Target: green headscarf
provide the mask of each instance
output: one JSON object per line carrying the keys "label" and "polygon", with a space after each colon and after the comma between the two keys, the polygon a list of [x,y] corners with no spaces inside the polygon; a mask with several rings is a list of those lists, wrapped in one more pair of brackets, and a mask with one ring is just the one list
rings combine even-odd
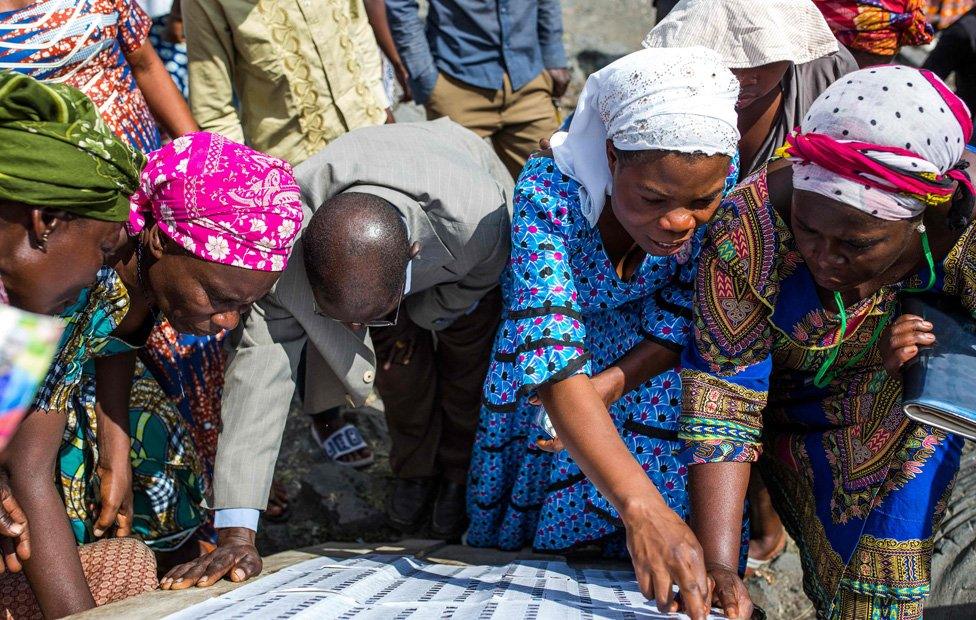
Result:
{"label": "green headscarf", "polygon": [[0,70],[0,200],[32,206],[59,209],[85,217],[114,222],[127,222],[129,218],[129,198],[136,190],[146,157],[128,146],[109,129],[90,100],[78,90],[63,84],[45,84],[21,74]]}

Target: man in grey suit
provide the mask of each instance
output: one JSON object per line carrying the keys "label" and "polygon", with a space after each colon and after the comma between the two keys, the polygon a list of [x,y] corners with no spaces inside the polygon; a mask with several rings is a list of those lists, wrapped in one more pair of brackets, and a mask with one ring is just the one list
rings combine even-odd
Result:
{"label": "man in grey suit", "polygon": [[161,582],[165,590],[211,584],[226,575],[238,582],[259,574],[262,566],[254,542],[259,512],[266,506],[278,451],[304,351],[305,363],[304,409],[310,415],[341,405],[362,406],[375,387],[383,399],[392,440],[391,465],[398,480],[387,509],[393,523],[405,529],[416,526],[433,500],[433,530],[444,537],[458,535],[464,526],[464,483],[480,407],[480,393],[502,304],[496,283],[509,257],[512,181],[491,147],[473,133],[445,118],[436,121],[367,127],[341,137],[294,170],[303,195],[305,228],[285,271],[273,290],[257,304],[228,339],[232,349],[226,374],[214,483],[218,548],[207,556],[175,568]]}

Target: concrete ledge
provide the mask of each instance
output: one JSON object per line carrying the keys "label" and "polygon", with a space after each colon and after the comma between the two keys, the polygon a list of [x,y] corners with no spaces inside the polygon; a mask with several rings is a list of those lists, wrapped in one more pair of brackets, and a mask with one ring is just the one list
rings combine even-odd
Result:
{"label": "concrete ledge", "polygon": [[[481,549],[458,545],[450,545],[441,540],[407,539],[396,542],[365,544],[333,542],[298,550],[288,551],[263,558],[264,564],[263,577],[310,559],[325,556],[341,559],[373,553],[413,556],[433,562],[460,565],[503,565],[519,559],[550,559],[554,557],[532,553],[528,550],[520,552],[507,552],[490,549]],[[237,584],[224,580],[208,588],[191,588],[180,591],[154,591],[116,603],[97,608],[71,617],[80,620],[104,620],[122,618],[129,620],[155,620],[224,594],[251,582]],[[616,568],[625,568],[630,565],[623,563],[613,563]]]}
{"label": "concrete ledge", "polygon": [[[71,617],[81,620],[102,620],[125,618],[134,620],[147,619],[157,619],[234,590],[250,582],[236,583],[224,580],[208,588],[191,588],[179,591],[154,591],[116,603],[93,609]],[[442,541],[420,540],[406,540],[382,545],[375,545],[337,542],[320,545],[300,550],[287,551],[263,558],[264,564],[262,576],[266,576],[304,561],[322,556],[345,558],[376,552],[416,555],[445,545]]]}

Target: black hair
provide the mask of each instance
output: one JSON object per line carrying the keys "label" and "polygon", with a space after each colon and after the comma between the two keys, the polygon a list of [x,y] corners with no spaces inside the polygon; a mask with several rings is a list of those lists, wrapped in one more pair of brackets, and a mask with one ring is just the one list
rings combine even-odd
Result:
{"label": "black hair", "polygon": [[302,237],[305,267],[309,281],[318,294],[318,298],[344,311],[361,313],[371,309],[383,308],[400,294],[409,253],[407,229],[402,217],[395,206],[376,195],[356,192],[345,192],[326,201],[313,215]]}
{"label": "black hair", "polygon": [[624,167],[637,164],[638,165],[652,162],[668,154],[673,154],[691,161],[698,161],[709,156],[702,152],[698,151],[689,153],[654,149],[650,150],[623,150],[613,146],[614,152],[618,160]]}
{"label": "black hair", "polygon": [[[976,207],[976,198],[966,184],[960,182],[951,199],[948,216],[948,225],[951,230],[964,230],[972,220],[974,215],[974,207]],[[969,166],[969,161],[961,161],[956,166],[968,179],[970,175],[967,169]]]}

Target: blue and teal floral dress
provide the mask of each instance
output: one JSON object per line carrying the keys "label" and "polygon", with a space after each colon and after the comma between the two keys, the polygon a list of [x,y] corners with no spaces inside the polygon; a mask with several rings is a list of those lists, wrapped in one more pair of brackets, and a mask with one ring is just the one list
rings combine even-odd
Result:
{"label": "blue and teal floral dress", "polygon": [[[585,477],[566,451],[549,455],[534,444],[542,435],[534,424],[535,407],[527,401],[540,386],[582,373],[591,376],[613,364],[641,342],[648,339],[680,352],[689,338],[694,264],[703,233],[701,229],[677,257],[647,256],[629,280],[621,280],[606,253],[598,227],[591,227],[581,211],[578,182],[561,172],[551,157],[530,158],[516,186],[512,227],[512,257],[501,279],[505,308],[484,387],[482,407],[469,476],[468,507],[471,524],[466,540],[473,546],[518,549],[528,545],[543,551],[566,551],[582,545],[601,543],[605,555],[625,555],[623,528],[616,510]],[[684,518],[688,514],[687,461],[677,437],[681,390],[680,375],[672,369],[640,385],[608,408],[622,439],[672,509]],[[731,191],[738,174],[737,159],[731,166],[725,192]]]}

